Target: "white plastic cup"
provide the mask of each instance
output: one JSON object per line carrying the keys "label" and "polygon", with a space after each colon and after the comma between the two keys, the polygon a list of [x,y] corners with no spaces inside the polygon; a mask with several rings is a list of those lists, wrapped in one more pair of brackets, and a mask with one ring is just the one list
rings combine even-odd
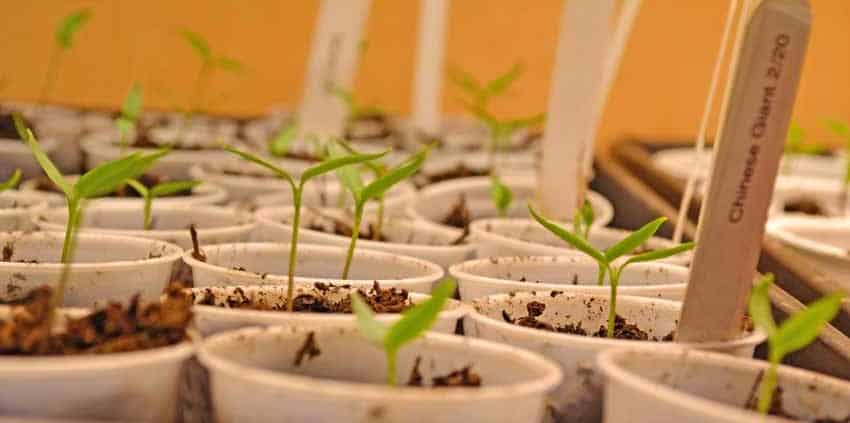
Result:
{"label": "white plastic cup", "polygon": [[[589,333],[595,332],[602,326],[607,326],[609,296],[574,293],[540,292],[532,293],[499,294],[472,301],[473,310],[465,320],[465,333],[469,336],[500,342],[541,354],[559,363],[565,376],[562,384],[549,398],[553,419],[560,422],[599,422],[602,406],[602,381],[593,364],[597,354],[612,348],[632,347],[655,349],[664,344],[653,341],[621,340],[551,332],[519,326],[505,321],[506,316],[514,319],[527,316],[527,305],[531,302],[545,303],[545,309],[539,320],[556,325],[579,324]],[[650,337],[661,339],[676,329],[681,309],[681,303],[657,299],[623,296],[618,296],[617,314],[647,332]],[[708,349],[751,358],[755,346],[764,340],[764,334],[755,332],[734,341],[705,344],[691,344],[691,348]]]}
{"label": "white plastic cup", "polygon": [[[158,205],[155,198],[151,214],[153,228],[149,230],[143,229],[143,205],[111,205],[107,204],[85,208],[80,230],[85,232],[127,236],[158,240],[178,245],[185,250],[192,248],[192,241],[188,228],[193,224],[196,228],[200,245],[247,241],[255,225],[252,214],[214,206]],[[66,209],[54,208],[45,213],[35,221],[43,230],[54,231],[65,231],[67,219]]]}
{"label": "white plastic cup", "polygon": [[[407,207],[406,212],[411,218],[421,220],[426,224],[447,227],[442,223],[450,213],[461,197],[465,197],[466,205],[472,220],[497,217],[498,213],[491,197],[491,181],[489,177],[472,177],[447,181],[428,186],[421,190],[414,201]],[[529,217],[526,203],[534,198],[536,186],[536,179],[531,177],[505,177],[502,182],[508,186],[513,192],[513,201],[506,213],[507,217]],[[613,219],[614,209],[610,202],[598,193],[589,190],[587,197],[595,213],[595,226],[605,226]]]}
{"label": "white plastic cup", "polygon": [[0,231],[25,231],[34,229],[32,221],[39,213],[47,209],[47,197],[34,193],[24,192],[13,190],[8,190],[0,193]]}
{"label": "white plastic cup", "polygon": [[[474,255],[474,246],[467,244],[451,245],[462,236],[462,231],[454,229],[429,226],[424,227],[409,218],[385,216],[382,235],[391,241],[385,242],[360,238],[357,243],[358,248],[394,253],[418,258],[433,262],[446,269],[450,266],[470,258]],[[320,209],[306,208],[301,211],[301,227],[299,231],[299,240],[306,243],[347,247],[351,238],[308,228],[313,224],[323,224],[331,222],[321,216],[329,216],[349,222],[353,221],[350,216],[340,209]],[[295,209],[291,207],[262,208],[256,212],[257,224],[255,241],[289,242],[292,234],[292,225],[283,221],[290,221]],[[360,227],[365,228],[370,224],[374,225],[376,218],[374,213],[368,213]]]}
{"label": "white plastic cup", "polygon": [[672,348],[635,350],[627,349],[605,351],[597,357],[597,366],[605,379],[605,423],[677,423],[681,422],[706,423],[749,423],[807,421],[830,418],[840,421],[850,415],[850,383],[828,376],[788,366],[780,366],[778,386],[782,389],[782,403],[784,410],[800,420],[792,420],[773,416],[767,417],[744,408],[759,380],[759,376],[768,366],[767,362],[712,353]]}
{"label": "white plastic cup", "polygon": [[[181,247],[165,242],[129,237],[80,233],[77,238],[76,252],[65,291],[65,305],[71,307],[91,307],[102,306],[111,301],[125,301],[139,292],[142,300],[153,301],[158,299],[162,291],[170,281],[173,267],[183,253]],[[0,289],[7,301],[23,297],[31,290],[43,285],[55,287],[58,283],[63,266],[59,261],[65,235],[60,232],[0,232],[0,245],[9,247],[13,252],[9,261],[0,262]]]}
{"label": "white plastic cup", "polygon": [[[483,219],[475,221],[470,225],[470,236],[476,248],[477,257],[540,256],[573,255],[579,253],[564,241],[553,234],[534,220],[528,219],[501,219]],[[592,227],[588,234],[588,242],[595,248],[601,250],[607,249],[627,236],[630,232],[619,229],[604,227]],[[644,248],[652,250],[670,248],[675,245],[671,240],[659,237],[652,237],[645,243]],[[693,253],[689,251],[659,261],[673,264],[688,265]]]}
{"label": "white plastic cup", "polygon": [[815,266],[817,270],[835,282],[841,290],[850,291],[850,257],[847,252],[850,247],[850,218],[827,218],[796,216],[787,216],[770,219],[766,227],[768,235],[777,239],[794,250]]}
{"label": "white plastic cup", "polygon": [[[486,258],[468,261],[450,267],[449,272],[451,276],[457,279],[461,298],[467,301],[495,294],[519,291],[548,291],[553,290],[591,294],[608,295],[610,288],[607,281],[601,286],[597,284],[598,266],[595,260],[573,251],[572,255],[552,256]],[[618,292],[623,295],[629,295],[676,300],[683,299],[689,275],[689,269],[683,266],[661,263],[637,263],[626,266],[620,277]]]}
{"label": "white plastic cup", "polygon": [[[358,249],[354,254],[350,271],[350,279],[340,279],[346,255],[346,248],[299,243],[295,281],[299,283],[318,283],[349,284],[356,287],[371,287],[376,280],[382,287],[393,287],[404,288],[411,292],[428,293],[443,276],[443,269],[436,264],[423,260],[396,254]],[[195,287],[246,285],[284,285],[288,282],[289,243],[229,243],[201,247],[206,256],[206,262],[193,259],[191,250],[185,253],[182,260],[192,267]]]}
{"label": "white plastic cup", "polygon": [[[271,328],[249,328],[208,337],[199,351],[199,359],[209,370],[212,396],[216,420],[221,423],[240,422],[297,422],[328,423],[344,421],[375,421],[421,423],[442,422],[537,423],[544,415],[544,396],[560,382],[562,376],[557,366],[537,355],[505,345],[449,335],[430,333],[400,349],[398,359],[398,379],[402,383],[406,382],[416,357],[422,357],[420,369],[423,379],[428,382],[433,375],[442,375],[469,365],[483,380],[480,388],[427,389],[408,387],[390,387],[385,385],[385,357],[382,351],[368,342],[353,328],[329,328],[311,329],[275,327]],[[295,356],[311,332],[321,353],[295,366]]]}

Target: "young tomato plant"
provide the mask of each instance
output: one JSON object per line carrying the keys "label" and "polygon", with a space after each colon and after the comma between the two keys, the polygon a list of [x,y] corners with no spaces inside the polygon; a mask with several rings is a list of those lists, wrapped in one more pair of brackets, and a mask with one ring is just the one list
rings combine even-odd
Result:
{"label": "young tomato plant", "polygon": [[518,62],[513,65],[509,70],[493,79],[489,81],[482,82],[470,73],[457,67],[451,67],[449,70],[449,76],[452,83],[461,90],[466,97],[464,103],[472,105],[474,109],[486,110],[489,106],[490,100],[506,92],[515,81],[521,76],[524,71],[523,66]]}
{"label": "young tomato plant", "polygon": [[587,201],[585,201],[580,208],[577,209],[573,219],[573,234],[581,237],[585,240],[588,240],[590,230],[595,220],[595,213],[591,204]]}
{"label": "young tomato plant", "polygon": [[825,325],[835,317],[841,307],[841,302],[844,297],[843,293],[833,293],[823,297],[807,305],[805,309],[787,318],[781,325],[777,326],[773,318],[769,294],[769,290],[773,283],[775,277],[771,274],[765,274],[756,284],[751,294],[748,307],[749,314],[756,326],[767,333],[768,339],[768,356],[769,366],[761,378],[758,394],[757,410],[763,414],[767,414],[771,407],[778,377],[778,367],[784,357],[807,346],[816,339]]}
{"label": "young tomato plant", "polygon": [[167,154],[170,150],[163,150],[147,155],[136,153],[99,165],[80,176],[76,183],[72,183],[63,176],[40,146],[31,130],[25,126],[20,116],[16,114],[13,118],[20,137],[27,143],[37,161],[47,176],[62,192],[66,198],[67,212],[67,224],[60,261],[64,264],[58,285],[51,302],[51,320],[54,308],[62,305],[64,296],[65,285],[70,274],[70,265],[73,259],[77,233],[85,201],[94,198],[108,194],[131,178],[139,177],[157,160]]}
{"label": "young tomato plant", "polygon": [[283,169],[267,161],[252,154],[226,145],[225,150],[238,156],[245,160],[252,162],[273,172],[277,177],[286,181],[291,187],[293,208],[292,233],[290,245],[288,273],[287,306],[288,311],[293,311],[294,303],[294,280],[297,252],[297,244],[300,222],[301,203],[305,184],[310,180],[316,177],[344,167],[365,162],[383,157],[386,153],[368,154],[354,154],[341,157],[332,157],[317,164],[305,170],[297,180]]}
{"label": "young tomato plant", "polygon": [[494,174],[490,178],[491,183],[490,190],[490,196],[498,212],[500,217],[507,217],[507,212],[513,200],[513,194],[510,188],[502,182],[500,178]]}
{"label": "young tomato plant", "polygon": [[596,249],[584,239],[571,233],[563,228],[541,216],[529,204],[528,209],[532,216],[545,228],[578,250],[586,254],[595,260],[598,266],[598,284],[603,285],[605,275],[609,274],[610,291],[607,336],[613,337],[616,313],[617,290],[621,274],[627,266],[634,263],[647,262],[663,259],[692,249],[696,245],[692,242],[685,243],[666,249],[651,251],[634,255],[618,264],[616,260],[622,256],[630,254],[651,238],[667,219],[662,217],[650,222],[602,252]]}
{"label": "young tomato plant", "polygon": [[16,169],[10,177],[10,178],[0,184],[0,192],[15,188],[17,186],[21,179],[22,174],[20,169]]}
{"label": "young tomato plant", "polygon": [[299,132],[299,127],[296,121],[292,120],[282,127],[268,143],[268,150],[271,155],[275,157],[285,157],[288,153]]}
{"label": "young tomato plant", "polygon": [[[375,229],[372,235],[374,240],[379,240],[381,237],[385,211],[385,193],[381,193],[377,198],[378,206],[377,214],[376,218]],[[364,164],[372,173],[375,180],[379,179],[386,175],[388,169],[385,163],[378,160],[366,162]],[[337,140],[337,144],[341,145],[348,153],[355,154],[360,154],[355,150],[349,144],[341,140]],[[359,180],[359,176],[354,174],[340,174],[341,169],[337,174],[341,181],[345,178],[353,178],[354,183]],[[347,168],[356,173],[356,168]]]}
{"label": "young tomato plant", "polygon": [[39,102],[43,103],[48,100],[57,80],[59,64],[62,54],[70,50],[73,45],[74,38],[77,32],[82,29],[92,16],[91,9],[81,9],[71,13],[64,18],[56,29],[55,36],[55,42],[56,46],[53,49],[47,65],[45,78],[39,98]]}
{"label": "young tomato plant", "polygon": [[402,313],[402,318],[393,324],[388,326],[376,320],[372,310],[356,292],[351,295],[352,307],[356,315],[359,329],[365,338],[377,346],[383,349],[387,360],[387,384],[394,386],[397,382],[397,353],[406,344],[416,339],[426,331],[432,327],[447,300],[454,293],[456,285],[452,279],[446,279],[433,290],[429,299],[418,304]]}
{"label": "young tomato plant", "polygon": [[203,98],[209,81],[214,71],[218,69],[233,73],[237,73],[241,71],[243,67],[241,63],[235,59],[226,56],[214,54],[208,42],[204,37],[197,33],[185,29],[180,32],[180,36],[189,44],[201,59],[202,65],[193,85],[192,94],[187,112],[189,116],[192,116],[203,108]]}
{"label": "young tomato plant", "polygon": [[789,127],[784,152],[787,154],[818,155],[825,153],[829,150],[827,147],[821,143],[805,140],[805,130],[793,121]]}
{"label": "young tomato plant", "polygon": [[527,117],[507,119],[499,119],[485,109],[479,108],[473,104],[466,103],[467,109],[483,123],[487,128],[490,136],[488,150],[491,175],[495,168],[495,156],[510,144],[510,140],[515,133],[520,130],[537,126],[541,124],[545,121],[545,114],[542,113]]}
{"label": "young tomato plant", "polygon": [[841,200],[843,204],[845,215],[850,215],[850,199],[847,192],[850,191],[850,125],[845,122],[837,120],[828,120],[826,124],[829,130],[839,137],[843,144],[843,148],[847,157],[845,157],[845,167],[841,195]]}
{"label": "young tomato plant", "polygon": [[115,124],[120,133],[120,144],[123,150],[128,147],[131,134],[136,130],[137,121],[141,112],[143,99],[141,87],[137,84],[133,84],[128,92],[121,109],[120,116],[115,119]]}
{"label": "young tomato plant", "polygon": [[344,169],[340,169],[338,175],[341,183],[351,192],[354,202],[354,217],[351,237],[341,278],[346,280],[348,277],[356,243],[359,237],[360,227],[366,201],[378,199],[384,195],[391,187],[407,179],[418,171],[427,157],[430,147],[425,147],[407,159],[397,167],[388,171],[382,176],[365,185],[362,181],[358,172]]}
{"label": "young tomato plant", "polygon": [[143,226],[144,230],[150,230],[152,221],[151,215],[152,205],[154,198],[166,196],[180,192],[190,190],[200,184],[201,181],[192,180],[163,182],[150,188],[145,187],[142,183],[134,179],[130,179],[125,182],[136,191],[144,199],[143,218]]}

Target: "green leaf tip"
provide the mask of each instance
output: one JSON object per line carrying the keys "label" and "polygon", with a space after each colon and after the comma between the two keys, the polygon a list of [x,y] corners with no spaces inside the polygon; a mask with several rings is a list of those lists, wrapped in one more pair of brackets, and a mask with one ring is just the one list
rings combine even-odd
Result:
{"label": "green leaf tip", "polygon": [[74,188],[72,184],[68,182],[52,161],[41,147],[30,129],[26,127],[22,117],[19,113],[13,113],[12,118],[16,129],[21,139],[24,140],[32,152],[36,160],[47,176],[65,195],[68,199],[74,195]]}
{"label": "green leaf tip", "polygon": [[21,179],[22,173],[20,169],[16,169],[10,177],[10,178],[0,184],[0,192],[8,190],[13,188],[17,186]]}
{"label": "green leaf tip", "polygon": [[509,187],[503,183],[497,175],[492,175],[491,178],[490,195],[501,217],[506,216],[508,210],[513,200],[513,194]]}
{"label": "green leaf tip", "polygon": [[204,62],[208,62],[212,60],[212,53],[208,42],[204,37],[197,33],[183,28],[179,33],[182,38],[186,41],[201,58]]}
{"label": "green leaf tip", "polygon": [[57,44],[64,50],[72,48],[75,34],[90,20],[93,14],[91,9],[85,8],[73,12],[66,16],[57,28],[55,36]]}
{"label": "green leaf tip", "polygon": [[603,253],[597,250],[593,247],[584,239],[579,235],[573,234],[539,214],[529,202],[527,206],[532,217],[546,229],[566,242],[574,248],[586,254],[598,262],[607,265],[608,261]]}
{"label": "green leaf tip", "polygon": [[610,262],[622,256],[630,253],[641,246],[653,236],[668,219],[665,217],[660,217],[648,223],[606,250],[604,254],[607,261]]}

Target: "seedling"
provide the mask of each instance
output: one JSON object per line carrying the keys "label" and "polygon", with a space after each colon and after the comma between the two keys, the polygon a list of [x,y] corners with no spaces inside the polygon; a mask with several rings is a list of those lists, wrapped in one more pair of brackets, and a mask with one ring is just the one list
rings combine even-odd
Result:
{"label": "seedling", "polygon": [[281,128],[273,138],[268,142],[268,149],[270,154],[275,157],[285,157],[288,153],[292,144],[297,137],[299,132],[299,128],[296,121],[292,120]]}
{"label": "seedling", "polygon": [[826,124],[829,130],[839,137],[842,141],[846,157],[845,167],[841,195],[841,199],[845,209],[845,215],[850,215],[850,201],[848,201],[848,190],[850,190],[850,125],[845,122],[837,120],[828,120]]}
{"label": "seedling", "polygon": [[532,116],[517,118],[500,119],[496,117],[486,109],[480,108],[473,104],[465,103],[468,110],[474,115],[488,128],[489,136],[489,146],[488,150],[489,154],[490,169],[493,173],[495,162],[495,155],[506,148],[510,143],[511,138],[520,130],[537,126],[541,124],[545,121],[545,113],[540,113]]}
{"label": "seedling", "polygon": [[293,311],[294,305],[294,280],[297,251],[297,243],[300,224],[300,215],[303,191],[306,183],[317,176],[328,173],[340,168],[377,159],[384,156],[386,152],[374,154],[353,154],[341,157],[331,157],[305,170],[297,180],[283,169],[248,152],[242,151],[230,146],[225,146],[225,150],[238,156],[245,160],[252,162],[273,172],[275,176],[286,181],[291,187],[292,202],[294,211],[292,223],[292,233],[290,245],[288,273],[287,306],[288,311]]}
{"label": "seedling", "polygon": [[25,126],[19,114],[14,114],[13,118],[19,135],[27,144],[32,151],[35,158],[47,176],[65,195],[68,214],[66,229],[60,261],[64,264],[58,285],[54,292],[54,296],[52,300],[50,318],[52,319],[53,309],[63,304],[65,286],[70,273],[70,264],[73,258],[77,233],[85,201],[89,199],[105,195],[113,191],[127,180],[141,175],[158,159],[168,154],[169,150],[165,149],[148,155],[134,153],[119,159],[104,163],[90,170],[78,178],[73,184],[63,176],[40,146],[31,130]]}
{"label": "seedling", "polygon": [[129,145],[129,139],[132,133],[136,130],[138,118],[141,112],[143,99],[141,87],[137,84],[133,84],[129,91],[123,103],[120,116],[114,121],[120,133],[120,144],[123,150]]}
{"label": "seedling", "polygon": [[630,256],[624,261],[618,264],[617,259],[634,251],[651,238],[667,219],[662,217],[652,221],[635,231],[604,251],[598,250],[589,244],[584,238],[575,235],[554,223],[539,215],[529,203],[528,209],[531,215],[545,228],[578,250],[593,258],[598,263],[598,286],[603,284],[605,275],[609,274],[610,290],[608,323],[607,332],[607,337],[613,337],[615,324],[616,312],[617,289],[622,272],[629,264],[660,260],[692,249],[695,244],[691,242],[681,244],[670,248],[646,252]]}
{"label": "seedling", "polygon": [[[374,240],[380,240],[382,231],[385,211],[385,193],[382,193],[377,197],[378,205],[375,227],[375,229],[372,235]],[[373,161],[365,162],[364,164],[373,174],[375,180],[379,179],[387,174],[387,165],[377,160]],[[347,143],[341,140],[337,140],[338,144],[343,146],[344,149],[350,153],[355,154],[359,153]],[[356,176],[352,175],[348,176],[342,175],[340,179],[347,177],[356,178]],[[356,171],[356,168],[347,168],[355,171]]]}
{"label": "seedling", "polygon": [[359,237],[360,228],[366,201],[379,199],[393,186],[405,180],[417,172],[424,162],[431,147],[425,147],[407,159],[394,169],[388,171],[383,175],[365,186],[357,170],[342,169],[337,173],[341,183],[351,192],[354,202],[354,217],[351,237],[341,278],[344,279],[348,278],[350,268],[356,243]]}
{"label": "seedling", "polygon": [[773,402],[773,396],[777,385],[778,367],[784,357],[807,346],[817,338],[820,332],[837,314],[841,307],[841,302],[844,297],[844,293],[838,292],[827,295],[807,305],[805,309],[787,318],[781,325],[777,326],[773,318],[769,294],[769,290],[774,281],[774,276],[766,273],[756,284],[751,294],[748,308],[750,316],[756,327],[766,332],[768,339],[768,355],[769,367],[764,373],[760,382],[757,409],[761,414],[767,414]]}
{"label": "seedling", "polygon": [[192,180],[182,181],[173,181],[160,183],[150,188],[145,187],[142,183],[135,179],[130,179],[125,182],[136,191],[144,199],[143,226],[144,230],[150,230],[152,221],[151,215],[152,205],[154,198],[166,196],[180,192],[190,190],[201,183],[201,181]]}
{"label": "seedling", "polygon": [[508,71],[487,82],[481,82],[470,73],[457,67],[451,67],[449,71],[450,80],[467,96],[463,103],[471,104],[475,110],[476,109],[486,110],[489,106],[490,100],[506,92],[510,87],[523,73],[524,69],[521,63],[515,63]]}
{"label": "seedling", "polygon": [[573,234],[582,237],[584,240],[588,240],[590,230],[595,220],[595,213],[591,204],[586,200],[581,207],[577,209],[573,219]]}
{"label": "seedling", "polygon": [[502,182],[498,176],[494,174],[490,177],[491,182],[490,193],[491,198],[498,212],[500,217],[507,217],[507,212],[513,200],[513,194],[510,188]]}
{"label": "seedling", "polygon": [[78,31],[82,29],[92,16],[91,10],[87,8],[75,11],[65,17],[56,29],[55,36],[55,46],[52,50],[47,66],[45,78],[39,98],[39,103],[44,103],[52,92],[54,86],[58,75],[58,69],[61,56],[72,48],[75,36]]}
{"label": "seedling", "polygon": [[785,154],[819,155],[828,152],[828,148],[821,143],[805,140],[805,130],[796,123],[792,122],[788,131],[785,147]]}
{"label": "seedling", "polygon": [[351,295],[353,311],[356,313],[359,330],[367,340],[384,350],[387,363],[387,385],[396,385],[397,371],[397,353],[405,345],[421,336],[424,332],[431,328],[436,321],[439,313],[443,308],[448,298],[454,293],[456,285],[452,279],[446,279],[433,290],[430,298],[418,304],[402,313],[402,318],[393,324],[388,326],[378,321],[371,309],[356,291]]}
{"label": "seedling", "polygon": [[0,184],[0,193],[7,190],[12,189],[17,186],[21,179],[22,174],[20,169],[16,169],[10,177],[10,178]]}
{"label": "seedling", "polygon": [[355,121],[364,117],[379,115],[384,115],[384,110],[375,104],[363,104],[355,97],[352,91],[339,86],[335,86],[331,88],[331,93],[335,96],[346,106],[348,118],[349,121]]}
{"label": "seedling", "polygon": [[202,65],[194,83],[188,111],[189,117],[202,110],[204,92],[205,92],[209,81],[214,71],[219,69],[227,72],[234,73],[240,72],[243,68],[242,64],[235,59],[222,55],[214,54],[208,42],[204,37],[197,33],[185,29],[180,32],[180,36],[189,44],[201,59]]}

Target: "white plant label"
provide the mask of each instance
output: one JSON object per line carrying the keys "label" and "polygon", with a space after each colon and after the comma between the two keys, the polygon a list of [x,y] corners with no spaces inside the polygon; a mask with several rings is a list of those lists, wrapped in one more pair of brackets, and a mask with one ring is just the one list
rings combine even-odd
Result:
{"label": "white plant label", "polygon": [[612,18],[615,11],[614,0],[574,0],[565,2],[553,73],[542,147],[537,197],[540,207],[547,215],[561,219],[572,219],[586,184],[583,166],[585,150],[593,143],[591,139],[595,131],[594,118],[597,102],[601,101],[602,78],[607,49],[609,45]]}
{"label": "white plant label", "polygon": [[807,0],[764,0],[754,10],[746,27],[729,88],[726,113],[723,117],[715,150],[714,168],[697,233],[697,245],[678,333],[678,340],[685,342],[725,341],[740,336],[741,325],[760,253],[769,205],[782,154],[808,43],[811,21]]}
{"label": "white plant label", "polygon": [[412,111],[413,121],[417,128],[428,134],[435,135],[440,130],[441,120],[441,103],[444,60],[446,22],[449,4],[449,0],[420,0],[419,36],[418,40],[414,82]]}
{"label": "white plant label", "polygon": [[306,133],[315,133],[340,135],[343,131],[347,110],[342,101],[333,94],[333,87],[340,87],[349,90],[352,86],[360,55],[359,48],[361,44],[363,28],[368,15],[371,0],[322,0],[313,38],[302,99],[299,111],[299,119],[302,130]]}

